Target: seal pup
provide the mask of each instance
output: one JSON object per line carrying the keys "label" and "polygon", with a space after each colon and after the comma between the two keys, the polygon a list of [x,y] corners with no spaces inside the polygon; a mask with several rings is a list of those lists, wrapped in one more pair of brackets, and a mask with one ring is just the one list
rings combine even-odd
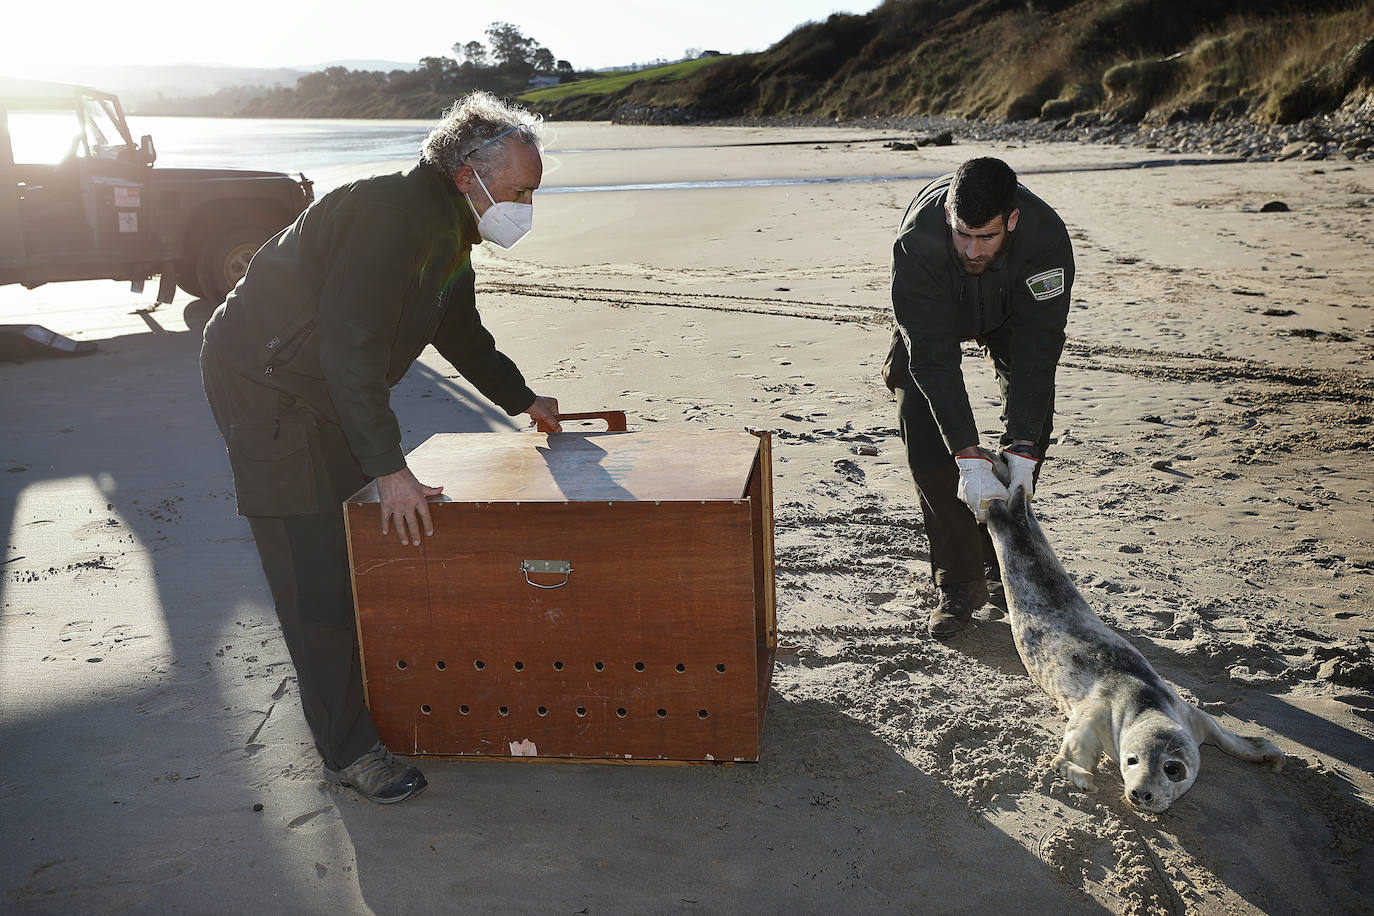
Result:
{"label": "seal pup", "polygon": [[1212,743],[1231,755],[1280,771],[1285,753],[1267,739],[1237,736],[1207,713],[1184,701],[1154,670],[1141,653],[1097,617],[1056,557],[1021,488],[1016,490],[1009,502],[996,501],[988,511],[987,526],[996,547],[1015,645],[1030,676],[1070,719],[1052,768],[1082,790],[1094,790],[1093,772],[1103,752],[1118,763],[1124,783],[1124,799],[1135,808],[1157,813],[1164,811],[1193,785],[1200,768],[1199,744]]}

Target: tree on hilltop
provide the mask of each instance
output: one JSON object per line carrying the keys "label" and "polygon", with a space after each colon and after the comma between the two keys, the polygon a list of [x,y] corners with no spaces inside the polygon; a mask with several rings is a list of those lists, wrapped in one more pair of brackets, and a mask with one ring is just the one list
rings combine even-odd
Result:
{"label": "tree on hilltop", "polygon": [[518,27],[508,22],[492,22],[485,31],[491,47],[491,54],[500,68],[514,74],[527,75],[533,72],[554,72],[558,63],[552,52],[533,39],[522,34]]}
{"label": "tree on hilltop", "polygon": [[556,61],[554,55],[547,48],[539,47],[532,56],[531,63],[536,72],[549,73],[553,72],[556,67]]}
{"label": "tree on hilltop", "polygon": [[460,42],[453,44],[452,49],[459,60],[465,63],[469,63],[476,68],[482,68],[488,66],[488,53],[486,48],[480,41],[472,40],[465,43]]}
{"label": "tree on hilltop", "polygon": [[431,92],[439,92],[444,90],[452,79],[458,63],[451,58],[443,57],[425,57],[420,60],[419,70],[422,74],[427,86]]}

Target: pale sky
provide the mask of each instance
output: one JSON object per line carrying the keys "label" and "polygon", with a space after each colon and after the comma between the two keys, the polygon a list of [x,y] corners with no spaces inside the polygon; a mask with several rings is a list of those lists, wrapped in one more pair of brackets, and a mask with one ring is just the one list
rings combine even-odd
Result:
{"label": "pale sky", "polygon": [[727,53],[763,50],[803,22],[823,19],[833,12],[867,12],[878,5],[877,0],[623,0],[503,0],[491,3],[420,0],[381,2],[374,0],[244,0],[215,4],[194,0],[11,0],[6,5],[0,75],[31,77],[35,68],[50,69],[55,61],[88,66],[191,63],[263,67],[306,65],[335,60],[372,59],[411,63],[425,56],[451,56],[454,42],[486,41],[485,30],[492,21],[509,22],[578,69],[593,69],[658,59],[678,59],[687,48],[715,49]]}

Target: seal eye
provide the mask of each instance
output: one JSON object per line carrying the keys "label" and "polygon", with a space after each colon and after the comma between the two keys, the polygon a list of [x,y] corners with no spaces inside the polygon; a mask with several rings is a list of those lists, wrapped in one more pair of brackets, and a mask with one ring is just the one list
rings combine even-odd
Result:
{"label": "seal eye", "polygon": [[1173,782],[1181,782],[1186,778],[1187,772],[1186,768],[1180,761],[1170,761],[1164,764],[1163,770],[1167,778]]}
{"label": "seal eye", "polygon": [[1129,755],[1126,759],[1127,765],[1133,767],[1138,765],[1139,761],[1137,755]]}

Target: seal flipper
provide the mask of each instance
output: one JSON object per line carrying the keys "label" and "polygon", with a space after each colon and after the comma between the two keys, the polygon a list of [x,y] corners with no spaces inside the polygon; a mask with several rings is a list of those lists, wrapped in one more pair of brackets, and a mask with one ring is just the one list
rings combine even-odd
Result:
{"label": "seal flipper", "polygon": [[1103,744],[1098,729],[1099,721],[1105,719],[1110,722],[1111,706],[1103,706],[1098,700],[1090,698],[1079,705],[1071,716],[1062,741],[1059,753],[1050,764],[1053,769],[1080,789],[1088,791],[1096,790],[1093,772],[1102,754]]}
{"label": "seal flipper", "polygon": [[1281,771],[1285,758],[1284,751],[1263,737],[1249,737],[1237,735],[1222,725],[1211,715],[1190,705],[1186,706],[1193,720],[1193,732],[1200,743],[1211,743],[1229,755],[1251,762],[1265,765],[1269,769],[1276,772]]}

